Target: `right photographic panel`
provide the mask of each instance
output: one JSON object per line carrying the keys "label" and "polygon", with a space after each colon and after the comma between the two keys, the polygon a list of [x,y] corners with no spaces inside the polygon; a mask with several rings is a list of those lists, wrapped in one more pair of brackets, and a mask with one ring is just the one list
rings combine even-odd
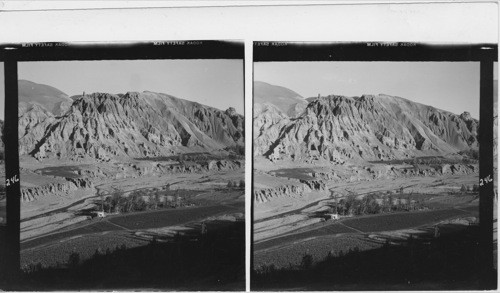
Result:
{"label": "right photographic panel", "polygon": [[320,43],[254,42],[253,119],[252,234],[252,290],[421,290],[496,289],[496,248],[493,213],[495,194],[493,186],[493,97],[494,63],[497,57],[497,45],[433,45],[413,43]]}

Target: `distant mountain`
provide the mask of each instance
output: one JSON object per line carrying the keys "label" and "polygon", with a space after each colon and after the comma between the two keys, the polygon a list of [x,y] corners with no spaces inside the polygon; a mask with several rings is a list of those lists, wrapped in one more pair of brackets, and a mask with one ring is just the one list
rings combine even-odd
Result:
{"label": "distant mountain", "polygon": [[164,94],[149,92],[138,93],[130,92],[120,96],[106,93],[94,93],[90,95],[72,97],[74,100],[68,110],[58,117],[44,108],[35,104],[19,117],[20,155],[28,154],[39,159],[48,158],[67,158],[71,159],[90,158],[106,161],[116,157],[131,157],[136,158],[162,156],[183,152],[213,151],[244,144],[244,119],[231,108],[224,111]]}
{"label": "distant mountain", "polygon": [[25,80],[19,80],[18,83],[19,106],[21,114],[27,111],[35,104],[41,106],[48,111],[55,115],[59,115],[68,109],[72,102],[68,95],[57,89],[48,85],[40,84]]}
{"label": "distant mountain", "polygon": [[267,83],[258,81],[254,81],[254,104],[265,104],[263,103],[273,104],[278,110],[287,115],[291,117],[295,117],[301,114],[307,105],[308,103],[304,98],[297,93],[291,90],[284,87],[272,85]]}
{"label": "distant mountain", "polygon": [[[479,148],[477,140],[479,121],[473,118],[466,112],[460,115],[453,114],[433,107],[413,102],[402,98],[385,95],[353,97],[348,97],[331,95],[314,99],[308,105],[304,113],[300,117],[285,122],[268,123],[266,129],[272,130],[273,135],[267,135],[265,130],[253,140],[260,143],[254,149],[256,155],[263,155],[272,160],[286,159],[291,160],[307,160],[315,158],[322,158],[330,161],[339,162],[352,159],[371,160],[384,160],[417,156],[450,154],[463,150]],[[260,117],[254,117],[254,121],[260,121]]]}

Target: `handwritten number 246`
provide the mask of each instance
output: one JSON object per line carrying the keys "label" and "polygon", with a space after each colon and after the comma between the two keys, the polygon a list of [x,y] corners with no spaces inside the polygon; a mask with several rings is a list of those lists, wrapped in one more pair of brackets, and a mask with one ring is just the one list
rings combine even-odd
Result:
{"label": "handwritten number 246", "polygon": [[482,177],[480,180],[480,184],[478,185],[482,186],[493,181],[493,178],[492,180],[489,174],[488,176],[483,179]]}
{"label": "handwritten number 246", "polygon": [[17,175],[15,175],[11,178],[7,178],[6,181],[6,186],[10,186],[10,184],[15,184],[13,183],[19,182],[19,177],[18,179]]}

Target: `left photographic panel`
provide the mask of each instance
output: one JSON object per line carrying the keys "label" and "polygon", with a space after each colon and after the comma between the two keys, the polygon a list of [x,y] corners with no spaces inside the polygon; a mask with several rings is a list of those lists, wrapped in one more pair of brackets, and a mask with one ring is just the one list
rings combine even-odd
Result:
{"label": "left photographic panel", "polygon": [[28,54],[18,59],[18,126],[21,188],[20,249],[20,264],[24,290],[61,289],[143,288],[175,290],[245,290],[244,161],[244,93],[243,42],[181,41],[118,45],[83,45],[67,44],[61,48],[42,48],[46,52],[61,51],[45,58],[35,46],[27,49],[40,59]]}

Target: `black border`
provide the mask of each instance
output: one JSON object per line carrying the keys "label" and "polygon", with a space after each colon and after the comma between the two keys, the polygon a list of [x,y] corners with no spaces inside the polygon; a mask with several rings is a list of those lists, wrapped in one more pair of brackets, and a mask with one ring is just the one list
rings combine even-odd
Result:
{"label": "black border", "polygon": [[[245,78],[244,69],[244,42],[240,40],[222,41],[188,40],[169,41],[96,43],[58,43],[54,42],[40,43],[0,44],[0,62],[4,62],[5,82],[5,121],[4,132],[6,167],[6,178],[19,177],[18,128],[18,86],[17,63],[28,61],[79,61],[87,60],[91,61],[110,60],[149,60],[172,59],[241,59],[243,63],[243,79]],[[0,226],[0,289],[15,290],[20,278],[20,181],[7,187],[7,224],[4,231]],[[243,96],[245,92],[245,80],[243,80]],[[6,249],[1,249],[4,244]]]}
{"label": "black border", "polygon": [[59,61],[82,60],[107,60],[148,59],[244,59],[244,46],[242,41],[215,41],[193,40],[181,40],[179,41],[160,41],[133,43],[134,42],[94,43],[32,43],[6,44],[0,45],[0,61],[8,58],[12,58],[18,61]]}
{"label": "black border", "polygon": [[[5,99],[5,109],[12,109],[9,111],[5,110],[3,138],[5,149],[5,178],[19,177],[18,134],[18,117],[17,94],[18,90],[17,81],[17,62],[12,60],[9,55],[4,61]],[[20,230],[20,183],[16,182],[6,187],[6,201],[7,223],[2,229],[1,240],[2,244],[0,246],[3,250],[0,254],[3,260],[0,266],[0,276],[5,278],[5,281],[9,281],[14,280],[18,277],[20,257],[20,244],[19,240]],[[7,97],[17,97],[14,99],[7,99]],[[3,285],[0,281],[0,285]]]}
{"label": "black border", "polygon": [[[480,147],[479,178],[493,177],[493,66],[493,62],[498,61],[498,44],[485,43],[481,44],[437,44],[406,42],[378,42],[340,43],[261,41],[253,41],[253,62],[335,61],[342,62],[350,61],[429,62],[456,62],[461,61],[480,62],[480,110],[479,141]],[[493,262],[493,204],[494,192],[493,181],[480,187],[479,195],[480,199],[480,241],[481,253],[479,257],[485,282],[480,289],[497,289],[497,277]],[[254,187],[253,166],[252,161],[251,188],[251,210],[250,269],[252,274],[254,267],[254,252],[253,247],[254,235],[253,231],[254,211],[255,204],[253,194]],[[252,143],[252,156],[255,148]],[[255,74],[252,67],[252,75],[254,79]],[[250,290],[252,290],[252,282],[250,282]],[[252,140],[254,134],[252,129]]]}
{"label": "black border", "polygon": [[496,61],[498,53],[497,44],[430,44],[406,42],[375,42],[351,43],[283,42],[261,41],[255,41],[253,50],[254,53],[253,62],[268,62],[272,61],[276,62],[295,61],[492,61]]}

